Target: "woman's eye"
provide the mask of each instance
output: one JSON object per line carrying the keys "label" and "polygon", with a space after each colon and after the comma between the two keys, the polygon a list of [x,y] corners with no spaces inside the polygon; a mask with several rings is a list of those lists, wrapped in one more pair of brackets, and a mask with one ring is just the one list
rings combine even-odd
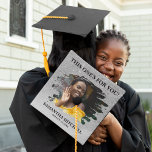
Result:
{"label": "woman's eye", "polygon": [[115,65],[117,66],[121,66],[125,65],[121,62],[117,61],[116,63],[115,61]]}
{"label": "woman's eye", "polygon": [[77,88],[80,89],[82,88],[78,85]]}
{"label": "woman's eye", "polygon": [[106,61],[106,57],[104,56],[99,56],[100,59],[104,61]]}

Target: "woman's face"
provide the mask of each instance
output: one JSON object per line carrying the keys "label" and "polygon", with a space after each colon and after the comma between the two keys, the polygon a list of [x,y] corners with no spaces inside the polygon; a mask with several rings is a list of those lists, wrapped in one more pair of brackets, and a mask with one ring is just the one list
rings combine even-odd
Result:
{"label": "woman's face", "polygon": [[97,47],[96,62],[96,69],[103,74],[109,79],[114,82],[117,82],[120,78],[124,70],[128,56],[126,47],[124,45],[120,40],[113,39],[105,42],[99,46]]}
{"label": "woman's face", "polygon": [[78,81],[73,85],[72,85],[70,89],[71,90],[70,94],[71,92],[71,95],[73,98],[78,97],[83,97],[86,92],[87,87],[85,83],[82,81]]}

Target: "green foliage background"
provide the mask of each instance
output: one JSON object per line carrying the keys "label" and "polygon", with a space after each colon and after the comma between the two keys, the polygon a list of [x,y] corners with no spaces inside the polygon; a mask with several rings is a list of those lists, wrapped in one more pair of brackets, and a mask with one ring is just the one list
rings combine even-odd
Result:
{"label": "green foliage background", "polygon": [[[146,118],[149,130],[151,142],[152,140],[152,110],[150,106],[151,106],[150,101],[146,100],[144,100],[143,102],[142,100],[142,105],[146,114]],[[151,152],[152,150],[152,145],[151,147]]]}

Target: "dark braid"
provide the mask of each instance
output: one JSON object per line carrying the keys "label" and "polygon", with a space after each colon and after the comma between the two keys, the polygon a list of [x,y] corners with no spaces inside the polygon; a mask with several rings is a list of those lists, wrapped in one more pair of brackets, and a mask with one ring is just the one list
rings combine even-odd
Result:
{"label": "dark braid", "polygon": [[129,57],[131,53],[130,54],[130,49],[129,42],[126,37],[126,35],[119,31],[113,30],[107,30],[105,31],[101,31],[99,35],[96,39],[96,43],[97,49],[98,51],[99,46],[104,42],[107,40],[112,39],[114,39],[121,40],[126,47],[128,53],[128,57],[127,62],[129,61]]}

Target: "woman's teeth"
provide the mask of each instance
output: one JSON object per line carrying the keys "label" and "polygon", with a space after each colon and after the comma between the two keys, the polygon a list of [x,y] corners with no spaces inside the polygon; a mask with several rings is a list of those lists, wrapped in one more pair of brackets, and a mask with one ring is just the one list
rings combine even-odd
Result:
{"label": "woman's teeth", "polygon": [[79,96],[79,94],[77,93],[74,94],[77,96]]}
{"label": "woman's teeth", "polygon": [[104,74],[104,76],[108,78],[109,80],[110,78],[110,76]]}
{"label": "woman's teeth", "polygon": [[108,76],[110,75],[103,74],[104,76],[111,80],[112,80],[113,76]]}

